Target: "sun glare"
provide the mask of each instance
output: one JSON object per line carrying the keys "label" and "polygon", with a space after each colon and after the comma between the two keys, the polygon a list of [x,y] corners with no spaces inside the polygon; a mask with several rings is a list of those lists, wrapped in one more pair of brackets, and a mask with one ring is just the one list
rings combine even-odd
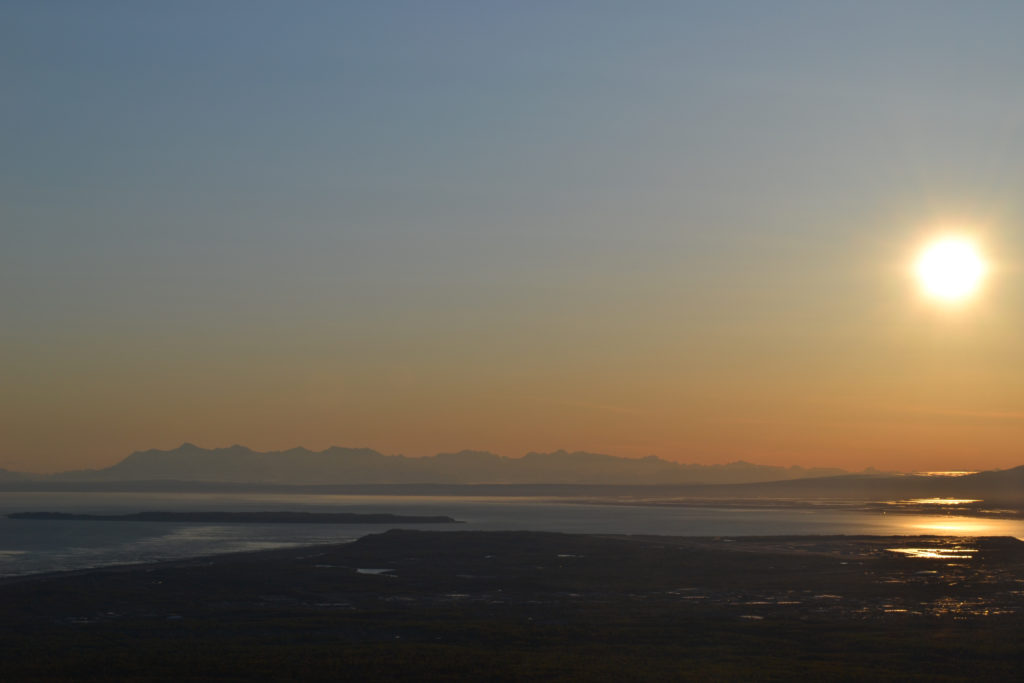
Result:
{"label": "sun glare", "polygon": [[978,290],[986,273],[987,267],[975,244],[966,237],[943,237],[928,244],[919,255],[915,265],[915,273],[922,289],[928,296],[945,302],[957,302],[967,299]]}

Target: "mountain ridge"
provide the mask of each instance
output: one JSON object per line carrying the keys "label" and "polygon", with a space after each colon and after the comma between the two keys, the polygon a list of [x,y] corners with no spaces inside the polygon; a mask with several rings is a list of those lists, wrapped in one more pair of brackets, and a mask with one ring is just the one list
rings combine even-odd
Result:
{"label": "mountain ridge", "polygon": [[187,442],[172,450],[137,450],[116,464],[102,469],[76,470],[47,475],[21,475],[35,481],[76,482],[153,481],[170,480],[204,482],[307,485],[318,484],[738,484],[834,476],[848,473],[838,468],[813,468],[758,465],[743,461],[711,465],[678,463],[655,456],[632,458],[580,451],[529,452],[519,457],[502,456],[486,451],[465,450],[418,457],[384,454],[369,448],[331,446],[319,452],[297,447],[282,451],[256,451],[239,444],[209,449]]}

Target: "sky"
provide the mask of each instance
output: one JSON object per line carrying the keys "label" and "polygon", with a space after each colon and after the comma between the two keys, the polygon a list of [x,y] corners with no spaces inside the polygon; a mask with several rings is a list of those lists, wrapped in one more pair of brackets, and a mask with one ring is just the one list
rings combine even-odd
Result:
{"label": "sky", "polygon": [[[1023,3],[922,1],[494,2],[43,1],[9,0],[0,6],[0,468],[41,472],[111,465],[137,449],[243,444],[258,450],[360,446],[413,456],[475,448],[510,456],[562,448],[708,464],[732,462],[913,471],[1012,467],[1024,463],[1024,195]],[[950,230],[971,236],[990,266],[981,291],[961,305],[942,305],[923,296],[910,274],[915,254],[930,238]]]}

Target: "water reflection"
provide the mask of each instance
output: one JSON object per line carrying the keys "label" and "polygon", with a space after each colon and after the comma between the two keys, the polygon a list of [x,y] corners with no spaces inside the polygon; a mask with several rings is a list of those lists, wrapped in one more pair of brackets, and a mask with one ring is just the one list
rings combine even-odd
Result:
{"label": "water reflection", "polygon": [[1017,520],[1006,520],[966,517],[944,516],[937,516],[928,518],[914,517],[905,524],[906,528],[920,534],[981,536],[1021,536],[1021,522]]}
{"label": "water reflection", "polygon": [[979,473],[976,471],[926,471],[922,472],[915,472],[913,476],[944,477],[958,477],[976,474]]}
{"label": "water reflection", "polygon": [[910,557],[930,559],[971,559],[978,550],[973,548],[966,548],[959,546],[951,547],[917,547],[887,548],[886,551],[902,554]]}
{"label": "water reflection", "polygon": [[[99,514],[121,514],[150,509],[175,511],[202,510],[273,510],[450,515],[466,523],[441,529],[436,525],[397,525],[434,530],[525,530],[579,533],[728,537],[798,535],[958,536],[1012,536],[1024,540],[1024,519],[970,516],[957,505],[901,507],[898,514],[882,514],[886,509],[868,508],[860,504],[832,508],[830,500],[795,508],[763,500],[760,507],[730,507],[725,500],[715,506],[612,504],[551,499],[371,496],[282,494],[141,494],[11,493],[0,499],[0,576],[115,564],[185,558],[230,551],[343,542],[389,529],[391,525],[202,524],[152,523],[109,524],[74,521],[27,521],[6,519],[4,512],[50,510]],[[917,540],[905,545],[928,545]]]}
{"label": "water reflection", "polygon": [[903,501],[897,501],[893,504],[930,505],[939,505],[956,506],[984,502],[980,499],[941,498],[916,498]]}

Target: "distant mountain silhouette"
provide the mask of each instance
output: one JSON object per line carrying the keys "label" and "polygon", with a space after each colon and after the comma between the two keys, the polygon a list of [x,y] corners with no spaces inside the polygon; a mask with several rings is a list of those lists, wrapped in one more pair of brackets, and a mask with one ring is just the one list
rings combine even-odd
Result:
{"label": "distant mountain silhouette", "polygon": [[44,477],[42,475],[38,475],[12,471],[6,469],[0,468],[0,482],[20,482],[38,480]]}
{"label": "distant mountain silhouette", "polygon": [[150,450],[135,452],[117,464],[104,469],[66,472],[50,476],[50,481],[85,482],[144,481],[178,481],[300,485],[353,484],[596,484],[633,485],[656,484],[724,484],[773,481],[844,474],[842,469],[763,466],[740,461],[723,465],[680,464],[652,456],[638,459],[582,452],[529,453],[517,459],[487,452],[465,451],[418,458],[399,455],[384,455],[371,449],[333,447],[317,452],[298,447],[287,451],[257,452],[240,445],[208,450],[186,442],[172,451]]}
{"label": "distant mountain silhouette", "polygon": [[1018,503],[1024,500],[1024,465],[1012,469],[985,471],[962,476],[944,476],[876,474],[855,474],[794,480],[721,485],[702,487],[701,495],[728,497],[790,497],[804,499],[817,497],[868,500],[927,498],[941,497]]}

